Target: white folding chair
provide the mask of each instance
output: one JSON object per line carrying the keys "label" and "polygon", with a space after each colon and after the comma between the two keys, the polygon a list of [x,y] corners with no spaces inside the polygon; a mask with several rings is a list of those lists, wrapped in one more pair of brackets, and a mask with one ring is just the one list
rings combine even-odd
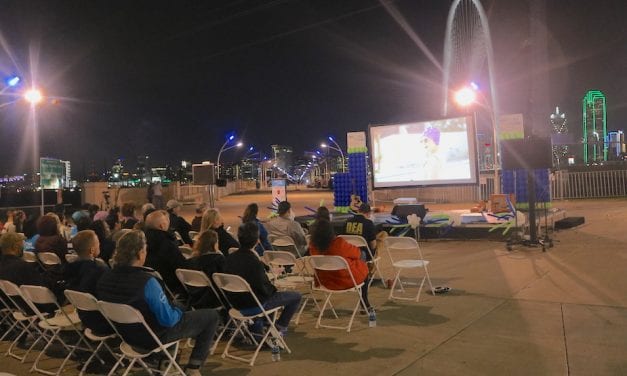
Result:
{"label": "white folding chair", "polygon": [[193,250],[191,247],[187,246],[178,246],[179,250],[183,256],[187,259],[190,259],[192,256]]}
{"label": "white folding chair", "polygon": [[[38,325],[42,330],[45,338],[47,342],[44,348],[39,354],[30,370],[49,375],[54,375],[58,376],[64,369],[65,365],[82,341],[86,346],[85,350],[93,352],[94,350],[85,338],[80,330],[81,324],[80,320],[75,312],[68,313],[60,307],[54,294],[47,288],[42,286],[26,285],[21,285],[20,289],[26,302],[37,316],[39,320]],[[55,340],[61,344],[68,352],[68,353],[55,373],[39,367],[39,363],[48,348]],[[63,330],[73,330],[79,337],[78,341],[73,345],[67,344],[59,334]],[[42,305],[54,305],[58,308],[55,315],[51,317],[43,312],[38,308]]]}
{"label": "white folding chair", "polygon": [[[175,358],[178,351],[179,341],[174,341],[166,344],[162,343],[151,328],[147,324],[141,312],[129,305],[100,301],[99,300],[98,305],[102,314],[110,323],[122,341],[119,347],[122,355],[108,374],[113,375],[124,359],[131,360],[123,375],[127,375],[137,361],[149,374],[153,374],[152,370],[147,366],[143,359],[154,353],[164,353],[168,360],[168,365],[162,374],[166,375],[172,367],[181,375],[186,374],[177,362]],[[146,332],[154,341],[157,346],[144,352],[140,352],[136,350],[127,342],[130,339],[123,335],[124,331],[118,325],[135,324],[142,325]]]}
{"label": "white folding chair", "polygon": [[61,264],[61,261],[57,254],[52,252],[39,252],[36,254],[41,264],[45,267],[50,267]]}
{"label": "white folding chair", "polygon": [[[361,249],[362,248],[366,249],[371,260],[366,262],[372,264],[382,283],[385,289],[387,286],[386,281],[383,276],[379,267],[380,257],[379,255],[374,255],[367,242],[362,236],[356,235],[338,235],[351,244],[355,245]],[[369,282],[369,286],[371,285],[374,279],[374,274]]]}
{"label": "white folding chair", "polygon": [[[302,303],[295,320],[295,324],[298,325],[300,320],[301,314],[308,303],[311,299],[318,310],[319,308],[318,304],[313,293],[312,286],[314,280],[313,273],[308,273],[307,262],[307,256],[297,259],[291,252],[283,251],[266,251],[263,257],[269,266],[273,276],[272,280],[275,287],[282,290],[291,289],[306,289],[300,292],[307,296]],[[292,267],[292,272],[288,274],[285,270],[286,267]],[[280,269],[282,271],[277,273]]]}
{"label": "white folding chair", "polygon": [[[19,287],[15,284],[6,280],[0,280],[0,289],[5,295],[7,300],[2,299],[6,307],[11,310],[14,323],[7,332],[7,334],[14,329],[19,329],[20,332],[13,341],[5,354],[19,360],[23,363],[26,358],[34,346],[38,343],[39,338],[43,338],[43,334],[36,324],[37,320],[37,315],[32,312],[28,312],[25,308],[26,302]],[[21,338],[29,335],[38,339],[32,343],[23,355],[18,355],[12,351]]]}
{"label": "white folding chair", "polygon": [[[222,299],[222,298],[207,275],[202,271],[187,269],[182,269],[180,268],[175,271],[177,277],[190,296],[191,296],[190,288],[206,288],[214,294],[220,303],[220,306],[214,309],[222,310],[226,310],[226,306]],[[209,354],[213,355],[218,344],[232,321],[230,318],[229,320],[220,331],[214,342]]]}
{"label": "white folding chair", "polygon": [[[344,329],[348,332],[350,332],[354,318],[361,304],[364,310],[368,309],[363,300],[361,290],[364,282],[357,284],[346,260],[340,256],[327,256],[317,255],[315,256],[310,256],[309,260],[314,271],[316,280],[318,286],[314,286],[314,290],[323,292],[326,295],[324,303],[317,319],[316,328],[325,327],[325,328]],[[359,297],[353,310],[349,321],[346,326],[339,326],[322,324],[322,319],[327,306],[330,304],[331,298],[334,294],[349,293],[355,292]],[[324,284],[324,278],[320,278],[319,274],[321,271],[326,273],[344,271],[349,274],[353,283],[352,287],[341,290],[328,289]],[[335,317],[338,318],[337,315],[334,310]]]}
{"label": "white folding chair", "polygon": [[287,251],[291,253],[298,258],[303,256],[292,238],[288,236],[280,236],[278,237],[274,237],[271,241],[272,248],[276,251]]}
{"label": "white folding chair", "polygon": [[24,251],[23,254],[22,259],[27,262],[32,263],[37,263],[38,261],[37,255],[34,252],[30,251]]}
{"label": "white folding chair", "polygon": [[230,247],[227,252],[229,254],[231,254],[235,252],[240,248],[237,247]]}
{"label": "white folding chair", "polygon": [[[253,366],[260,350],[271,334],[273,340],[281,347],[285,349],[288,353],[292,353],[276,326],[275,323],[278,317],[278,313],[282,307],[278,307],[268,310],[265,309],[256,296],[248,283],[241,276],[222,273],[214,273],[212,277],[216,285],[222,292],[230,306],[233,307],[228,298],[228,293],[246,293],[251,295],[257,305],[259,312],[255,314],[242,314],[238,309],[232,308],[229,311],[229,315],[236,324],[236,329],[227,344],[222,354],[222,359],[227,357],[245,362]],[[248,336],[252,340],[256,347],[252,357],[248,358],[237,356],[229,353],[230,346],[239,333],[244,337]],[[270,326],[259,342],[248,330],[245,324],[257,318],[264,319]]]}
{"label": "white folding chair", "polygon": [[160,273],[154,269],[153,269],[149,267],[143,267],[144,271],[150,274],[158,280],[166,293],[170,299],[171,300],[175,302],[176,300],[177,302],[177,297],[169,288],[165,283]]}
{"label": "white folding chair", "polygon": [[191,241],[195,241],[199,234],[199,232],[195,231],[189,231],[189,237],[193,240]]}
{"label": "white folding chair", "polygon": [[[388,298],[388,300],[394,299],[403,300],[414,300],[418,303],[425,280],[428,282],[432,294],[435,295],[435,292],[429,276],[428,267],[429,261],[424,260],[419,244],[413,237],[387,237],[384,242],[391,264],[396,271]],[[400,279],[401,271],[411,269],[424,269],[424,274],[420,283],[417,294],[414,298],[394,295],[395,288],[398,286],[402,293],[406,292],[403,286],[404,282]],[[393,255],[399,253],[410,253],[418,257],[406,258],[397,258],[395,259]]]}
{"label": "white folding chair", "polygon": [[76,261],[80,258],[79,257],[77,254],[69,253],[65,255],[65,258],[68,263],[71,263]]}
{"label": "white folding chair", "polygon": [[[74,306],[77,311],[88,312],[96,312],[101,315],[97,302],[97,299],[91,294],[68,289],[64,291],[64,294],[70,303]],[[115,332],[107,335],[100,335],[96,333],[84,323],[83,324],[84,334],[86,338],[93,342],[98,344],[94,351],[84,364],[79,374],[79,375],[83,375],[88,366],[103,346],[104,346],[116,361],[120,357],[107,345],[106,341],[116,337]],[[101,320],[105,320],[103,316]]]}

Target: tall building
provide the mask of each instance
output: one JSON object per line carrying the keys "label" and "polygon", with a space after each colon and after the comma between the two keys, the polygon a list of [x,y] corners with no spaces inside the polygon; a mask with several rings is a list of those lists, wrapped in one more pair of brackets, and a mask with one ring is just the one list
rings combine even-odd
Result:
{"label": "tall building", "polygon": [[285,171],[290,171],[292,164],[292,147],[288,146],[280,145],[271,145],[275,167],[276,167]]}
{"label": "tall building", "polygon": [[622,159],[622,155],[626,152],[626,149],[624,133],[621,129],[617,131],[613,131],[608,133],[608,144],[609,152],[608,159],[614,160],[618,159]]}
{"label": "tall building", "polygon": [[64,166],[64,172],[62,186],[65,188],[70,188],[73,186],[71,174],[71,165],[70,161],[67,161],[61,160],[61,164],[62,162]]}
{"label": "tall building", "polygon": [[583,117],[583,159],[585,164],[602,162],[607,160],[608,147],[607,142],[607,128],[606,105],[606,98],[602,92],[597,90],[592,90],[587,92],[582,101]]}

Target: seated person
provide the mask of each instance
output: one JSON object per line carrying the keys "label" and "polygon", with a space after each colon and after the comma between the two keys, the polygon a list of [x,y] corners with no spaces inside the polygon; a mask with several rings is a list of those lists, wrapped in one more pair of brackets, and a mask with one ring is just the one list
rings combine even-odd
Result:
{"label": "seated person", "polygon": [[139,221],[134,217],[135,211],[135,204],[131,202],[127,202],[122,205],[121,212],[121,229],[133,229],[134,225]]}
{"label": "seated person", "polygon": [[[200,375],[199,369],[205,362],[209,354],[213,337],[215,333],[218,320],[218,315],[216,311],[211,309],[203,309],[185,312],[169,302],[157,280],[142,268],[147,257],[147,248],[145,234],[139,230],[133,230],[123,235],[118,241],[116,252],[114,257],[115,267],[100,278],[97,287],[97,298],[104,301],[129,305],[139,310],[144,317],[147,323],[163,343],[189,338],[194,338],[194,345],[186,369],[186,375]],[[147,350],[155,348],[154,340],[141,328],[131,325],[117,326],[124,340],[132,346]]]}
{"label": "seated person", "polygon": [[201,224],[203,215],[208,206],[205,202],[198,204],[195,209],[195,214],[193,220],[192,218],[191,226],[191,230],[193,231],[200,232]]}
{"label": "seated person", "polygon": [[[226,259],[218,248],[218,236],[216,232],[212,230],[207,230],[200,234],[195,243],[193,257],[187,260],[187,268],[202,271],[211,279],[213,273],[217,272],[221,273],[224,272]],[[210,288],[190,288],[190,305],[195,308],[212,308],[219,307],[221,303],[220,299],[216,296]]]}
{"label": "seated person", "polygon": [[[18,286],[25,285],[34,285],[47,287],[54,292],[58,292],[56,288],[55,280],[40,273],[36,263],[31,263],[27,262],[22,259],[24,242],[25,237],[22,234],[14,232],[10,232],[0,235],[0,247],[2,254],[0,261],[0,279],[12,282]],[[34,314],[26,303],[18,297],[14,297],[18,306],[30,314]],[[44,307],[38,307],[41,311],[51,313],[56,309],[56,305],[52,304]]]}
{"label": "seated person", "polygon": [[[73,237],[72,242],[73,248],[79,257],[76,261],[67,264],[64,270],[64,276],[66,283],[65,288],[81,292],[85,292],[95,296],[97,283],[101,276],[110,269],[107,267],[95,261],[95,259],[100,253],[100,242],[95,232],[91,230],[84,230],[79,232]],[[78,314],[83,324],[99,335],[107,335],[113,333],[112,329],[101,314],[97,311],[90,311],[86,312],[78,311]]]}
{"label": "seated person", "polygon": [[178,201],[174,200],[169,200],[166,206],[168,214],[169,212],[170,224],[169,231],[174,232],[176,231],[180,236],[183,243],[192,246],[193,242],[189,235],[189,231],[191,230],[191,226],[184,218],[180,216],[182,206]]}
{"label": "seated person", "polygon": [[267,222],[266,225],[271,241],[277,237],[288,236],[293,240],[298,250],[300,255],[304,255],[307,250],[307,243],[304,231],[299,223],[294,220],[294,214],[291,208],[291,203],[284,201],[279,203],[277,211],[278,216]]}
{"label": "seated person", "polygon": [[[313,224],[310,231],[311,237],[309,250],[311,255],[317,255],[340,256],[346,260],[356,283],[364,283],[361,290],[364,303],[368,309],[370,305],[368,298],[368,267],[359,248],[349,243],[342,238],[335,235],[332,223],[325,219],[318,219],[314,225]],[[348,289],[353,287],[353,281],[347,271],[323,271],[321,270],[316,272],[318,278],[323,285],[329,289],[338,290]]]}
{"label": "seated person", "polygon": [[[226,273],[238,275],[247,281],[265,310],[283,306],[283,311],[275,324],[283,336],[286,334],[290,320],[298,309],[301,299],[301,293],[294,291],[287,291],[279,292],[267,277],[264,265],[255,253],[254,248],[259,240],[259,229],[255,222],[245,222],[238,228],[238,237],[241,247],[236,251],[228,256],[226,262]],[[259,313],[257,305],[253,297],[246,293],[229,293],[228,298],[230,303],[244,314]],[[263,320],[259,319],[255,323],[252,331],[258,334],[262,333]]]}
{"label": "seated person", "polygon": [[108,263],[112,256],[115,249],[115,244],[111,238],[111,231],[109,226],[106,221],[102,220],[97,220],[92,222],[90,229],[93,230],[97,237],[98,237],[100,250],[99,257],[106,263]]}
{"label": "seated person", "polygon": [[[370,205],[366,203],[362,203],[359,208],[358,212],[352,217],[347,220],[345,226],[345,234],[358,235],[364,238],[368,244],[373,256],[376,252],[376,231],[374,223],[368,217],[371,213],[371,209]],[[371,258],[364,246],[362,252],[369,262]]]}
{"label": "seated person", "polygon": [[58,217],[50,215],[44,215],[37,220],[37,229],[39,236],[35,243],[35,252],[51,252],[56,254],[59,258],[62,264],[66,263],[65,256],[68,252],[67,247],[67,241],[60,232],[58,224]]}
{"label": "seated person", "polygon": [[160,273],[166,286],[174,293],[184,293],[184,289],[177,277],[176,278],[175,269],[185,267],[186,260],[179,250],[175,236],[168,231],[169,227],[169,216],[167,212],[163,210],[156,210],[147,216],[145,222],[145,233],[147,240],[147,252],[146,265]]}
{"label": "seated person", "polygon": [[204,212],[201,224],[201,233],[208,229],[214,230],[218,235],[218,246],[220,251],[226,256],[230,248],[239,248],[240,244],[233,237],[229,232],[224,229],[223,219],[220,213],[217,209],[211,208]]}
{"label": "seated person", "polygon": [[258,225],[260,233],[260,241],[255,248],[255,249],[260,256],[263,256],[264,251],[273,249],[268,239],[268,232],[260,221],[257,217],[259,209],[257,203],[250,203],[246,208],[242,217],[242,223],[249,222],[254,222]]}

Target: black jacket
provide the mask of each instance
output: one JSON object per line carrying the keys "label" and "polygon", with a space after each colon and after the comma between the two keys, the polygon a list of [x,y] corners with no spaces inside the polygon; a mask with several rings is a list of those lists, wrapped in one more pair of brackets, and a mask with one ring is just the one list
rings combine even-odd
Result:
{"label": "black jacket", "polygon": [[[220,253],[209,253],[187,260],[187,268],[194,270],[202,271],[208,276],[210,280],[212,275],[217,272],[221,273],[225,272],[226,258]],[[189,288],[190,298],[190,305],[196,309],[203,308],[215,308],[221,306],[221,301],[213,292],[210,288]]]}
{"label": "black jacket", "polygon": [[[226,273],[239,275],[246,280],[259,300],[262,304],[277,291],[275,287],[267,277],[264,265],[254,253],[249,249],[241,249],[229,255],[226,260]],[[231,303],[237,309],[257,307],[253,297],[246,293],[229,293],[228,298]]]}
{"label": "black jacket", "polygon": [[145,266],[152,268],[160,273],[167,287],[174,292],[183,292],[184,290],[174,271],[178,268],[184,268],[186,263],[184,257],[179,250],[176,242],[176,238],[171,234],[165,231],[154,229],[148,229],[145,231],[147,242],[147,254]]}
{"label": "black jacket", "polygon": [[222,253],[226,256],[228,256],[228,252],[229,248],[239,248],[240,246],[237,240],[229,233],[224,229],[224,225],[219,227],[212,230],[217,231],[218,237],[218,247]]}
{"label": "black jacket", "polygon": [[174,214],[175,213],[169,213],[170,225],[169,231],[173,232],[175,231],[179,233],[184,243],[189,245],[193,245],[193,242],[189,235],[189,231],[191,230],[191,225],[183,218]]}
{"label": "black jacket", "polygon": [[[19,286],[24,285],[30,285],[43,286],[48,288],[58,296],[58,290],[54,279],[40,273],[38,267],[38,263],[30,263],[25,261],[19,257],[11,255],[3,255],[0,259],[0,279],[7,280]],[[21,308],[30,314],[34,314],[29,306],[20,297],[13,297]],[[57,308],[53,305],[39,307],[40,310],[47,312],[53,312]],[[9,300],[2,293],[2,299],[9,304]]]}

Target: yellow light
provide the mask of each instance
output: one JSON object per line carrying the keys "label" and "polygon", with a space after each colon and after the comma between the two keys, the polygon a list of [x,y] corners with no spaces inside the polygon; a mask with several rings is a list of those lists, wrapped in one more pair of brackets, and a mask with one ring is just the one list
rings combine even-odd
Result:
{"label": "yellow light", "polygon": [[469,87],[464,87],[456,92],[454,95],[454,100],[459,106],[466,107],[472,104],[476,101],[476,92]]}
{"label": "yellow light", "polygon": [[25,92],[24,96],[25,100],[34,105],[35,105],[42,101],[43,100],[43,96],[40,90],[33,88]]}

